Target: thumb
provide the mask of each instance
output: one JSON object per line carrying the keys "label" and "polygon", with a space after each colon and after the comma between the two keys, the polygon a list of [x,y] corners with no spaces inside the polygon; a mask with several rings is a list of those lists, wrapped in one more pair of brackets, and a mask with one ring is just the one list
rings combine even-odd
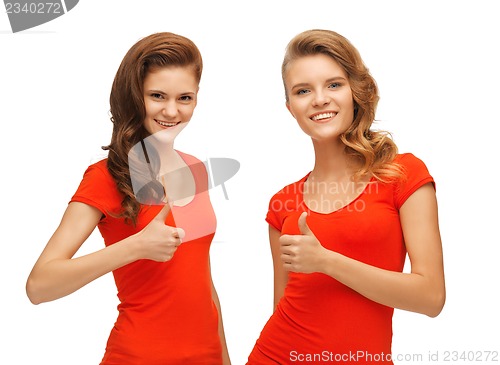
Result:
{"label": "thumb", "polygon": [[176,228],[179,239],[181,239],[181,240],[185,237],[185,233],[184,229],[178,227]]}
{"label": "thumb", "polygon": [[164,224],[167,217],[171,210],[171,205],[168,201],[162,208],[158,214],[156,215],[154,219],[157,220],[161,221]]}
{"label": "thumb", "polygon": [[298,226],[301,233],[301,234],[306,235],[314,235],[313,233],[307,224],[306,219],[308,215],[308,213],[307,212],[303,212],[300,216],[298,220]]}

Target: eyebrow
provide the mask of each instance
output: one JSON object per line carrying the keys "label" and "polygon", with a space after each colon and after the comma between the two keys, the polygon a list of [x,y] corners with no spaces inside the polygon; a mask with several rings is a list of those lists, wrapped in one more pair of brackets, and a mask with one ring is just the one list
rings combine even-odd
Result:
{"label": "eyebrow", "polygon": [[165,95],[165,93],[163,91],[154,89],[149,89],[151,90],[146,90],[147,93],[156,93],[160,94]]}
{"label": "eyebrow", "polygon": [[[166,95],[168,94],[160,90],[154,89],[149,89],[151,90],[147,90],[146,93],[157,93],[162,95]],[[195,94],[195,92],[193,91],[188,91],[178,94],[180,95],[184,95]]]}
{"label": "eyebrow", "polygon": [[[340,76],[336,76],[326,80],[326,83],[330,83],[336,81],[347,81],[344,77]],[[297,88],[307,87],[311,84],[305,83],[298,83],[291,88],[291,90],[293,90]]]}

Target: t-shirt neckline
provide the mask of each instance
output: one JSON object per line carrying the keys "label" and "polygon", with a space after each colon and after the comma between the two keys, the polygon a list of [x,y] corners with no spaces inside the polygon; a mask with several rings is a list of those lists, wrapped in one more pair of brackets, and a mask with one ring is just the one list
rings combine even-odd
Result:
{"label": "t-shirt neckline", "polygon": [[373,175],[360,193],[352,200],[346,204],[330,212],[322,212],[313,210],[308,207],[304,200],[304,196],[303,191],[305,183],[312,172],[311,169],[299,182],[299,197],[300,203],[308,213],[312,213],[318,215],[326,216],[334,214],[343,211],[352,206],[367,193],[368,187],[376,181],[375,177]]}

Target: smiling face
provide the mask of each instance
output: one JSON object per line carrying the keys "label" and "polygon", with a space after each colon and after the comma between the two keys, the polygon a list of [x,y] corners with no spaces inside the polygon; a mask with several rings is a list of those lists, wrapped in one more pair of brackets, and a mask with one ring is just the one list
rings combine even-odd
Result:
{"label": "smiling face", "polygon": [[347,74],[341,66],[332,58],[323,54],[315,54],[306,56],[296,59],[289,64],[284,78],[288,100],[286,106],[296,120],[303,131],[316,141],[327,141],[338,140],[339,136],[347,130],[353,121],[354,115],[354,103],[352,93]]}
{"label": "smiling face", "polygon": [[161,139],[164,142],[172,142],[175,138],[190,120],[192,116],[197,103],[198,83],[192,66],[182,67],[176,66],[174,67],[166,67],[150,71],[146,76],[144,80],[144,100],[146,113],[144,121],[144,127],[151,135],[155,134],[155,138]]}

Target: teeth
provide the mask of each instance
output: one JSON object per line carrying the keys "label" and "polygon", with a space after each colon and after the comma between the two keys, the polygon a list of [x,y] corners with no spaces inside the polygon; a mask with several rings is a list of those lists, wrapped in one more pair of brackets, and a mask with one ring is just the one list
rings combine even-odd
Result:
{"label": "teeth", "polygon": [[174,126],[178,124],[178,122],[166,123],[168,122],[162,122],[158,120],[156,120],[157,123],[161,125],[166,127],[170,127]]}
{"label": "teeth", "polygon": [[331,118],[335,116],[337,114],[335,113],[329,112],[331,113],[325,113],[319,114],[313,117],[312,116],[312,120],[317,120]]}

